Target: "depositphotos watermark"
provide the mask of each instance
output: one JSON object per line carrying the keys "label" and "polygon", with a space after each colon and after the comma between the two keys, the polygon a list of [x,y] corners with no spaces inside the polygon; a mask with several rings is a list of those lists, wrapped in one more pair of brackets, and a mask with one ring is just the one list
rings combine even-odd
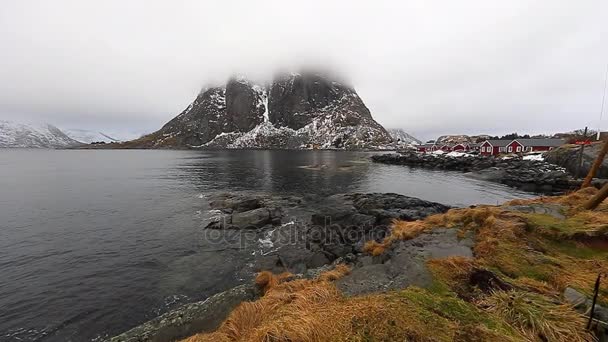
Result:
{"label": "depositphotos watermark", "polygon": [[216,218],[213,228],[202,229],[202,242],[206,245],[230,245],[244,248],[265,243],[276,246],[299,245],[304,244],[308,247],[315,244],[320,245],[353,245],[365,241],[373,240],[380,241],[387,235],[388,225],[375,225],[370,222],[360,222],[356,224],[332,223],[331,217],[325,217],[321,224],[303,222],[294,218],[285,223],[274,225],[265,225],[261,227],[256,225],[237,226],[228,221],[226,217]]}

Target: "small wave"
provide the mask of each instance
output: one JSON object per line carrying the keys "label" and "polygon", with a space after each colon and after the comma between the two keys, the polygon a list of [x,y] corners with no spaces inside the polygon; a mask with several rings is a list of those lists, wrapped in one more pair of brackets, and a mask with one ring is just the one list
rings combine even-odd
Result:
{"label": "small wave", "polygon": [[161,303],[159,307],[153,309],[154,315],[158,316],[166,312],[175,307],[190,301],[190,297],[186,295],[178,294],[173,294],[175,295],[168,296],[164,298],[163,303]]}
{"label": "small wave", "polygon": [[46,328],[42,329],[30,328],[17,328],[19,329],[12,330],[3,335],[0,335],[0,340],[5,341],[38,341],[42,339],[47,336],[51,332]]}

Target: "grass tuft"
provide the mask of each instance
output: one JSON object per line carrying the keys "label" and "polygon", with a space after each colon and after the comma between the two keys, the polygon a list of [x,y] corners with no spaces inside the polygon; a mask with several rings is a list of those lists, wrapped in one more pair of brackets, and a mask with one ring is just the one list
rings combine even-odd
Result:
{"label": "grass tuft", "polygon": [[490,312],[504,319],[526,336],[531,340],[554,341],[594,341],[593,336],[585,330],[585,319],[570,306],[556,303],[541,295],[519,291],[511,291],[509,292],[497,292],[485,299],[484,304]]}

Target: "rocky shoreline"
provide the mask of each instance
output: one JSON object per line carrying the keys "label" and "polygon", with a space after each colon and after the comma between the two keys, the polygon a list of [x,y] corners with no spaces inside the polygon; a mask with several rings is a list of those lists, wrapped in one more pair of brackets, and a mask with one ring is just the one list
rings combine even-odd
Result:
{"label": "rocky shoreline", "polygon": [[467,176],[477,179],[500,183],[528,191],[552,194],[563,193],[580,187],[582,180],[575,178],[562,167],[540,160],[527,160],[517,157],[508,159],[480,156],[473,156],[457,157],[441,155],[413,153],[400,154],[394,153],[372,156],[372,161],[378,163],[433,169],[465,172]]}
{"label": "rocky shoreline", "polygon": [[[353,272],[339,281],[338,287],[347,295],[385,291],[413,284],[421,286],[430,285],[431,278],[425,264],[428,258],[446,256],[471,256],[472,240],[468,237],[457,237],[454,230],[442,229],[422,234],[415,239],[398,243],[390,252],[380,258],[363,254],[364,243],[373,239],[379,241],[389,233],[391,222],[395,219],[410,221],[422,219],[430,215],[446,212],[451,207],[415,198],[391,193],[349,193],[320,198],[250,194],[231,194],[221,193],[209,197],[209,207],[212,217],[205,229],[210,231],[227,230],[249,234],[259,241],[259,248],[252,251],[255,257],[249,276],[251,281],[257,271],[268,270],[276,273],[289,272],[299,277],[312,278],[340,263],[346,263],[353,267]],[[192,335],[196,332],[211,331],[217,328],[232,309],[242,302],[255,300],[260,294],[250,282],[212,296],[203,301],[184,305],[108,340],[114,342],[172,341]]]}

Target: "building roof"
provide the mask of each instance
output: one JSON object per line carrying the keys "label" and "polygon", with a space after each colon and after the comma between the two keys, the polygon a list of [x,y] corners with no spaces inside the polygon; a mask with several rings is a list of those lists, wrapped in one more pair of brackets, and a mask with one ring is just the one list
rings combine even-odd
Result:
{"label": "building roof", "polygon": [[542,138],[540,139],[514,139],[514,141],[516,141],[525,146],[537,147],[539,146],[556,147],[560,146],[564,144],[564,140],[560,139],[548,139]]}
{"label": "building roof", "polygon": [[487,140],[483,142],[489,142],[492,146],[497,147],[506,147],[509,143],[513,141],[514,140]]}

